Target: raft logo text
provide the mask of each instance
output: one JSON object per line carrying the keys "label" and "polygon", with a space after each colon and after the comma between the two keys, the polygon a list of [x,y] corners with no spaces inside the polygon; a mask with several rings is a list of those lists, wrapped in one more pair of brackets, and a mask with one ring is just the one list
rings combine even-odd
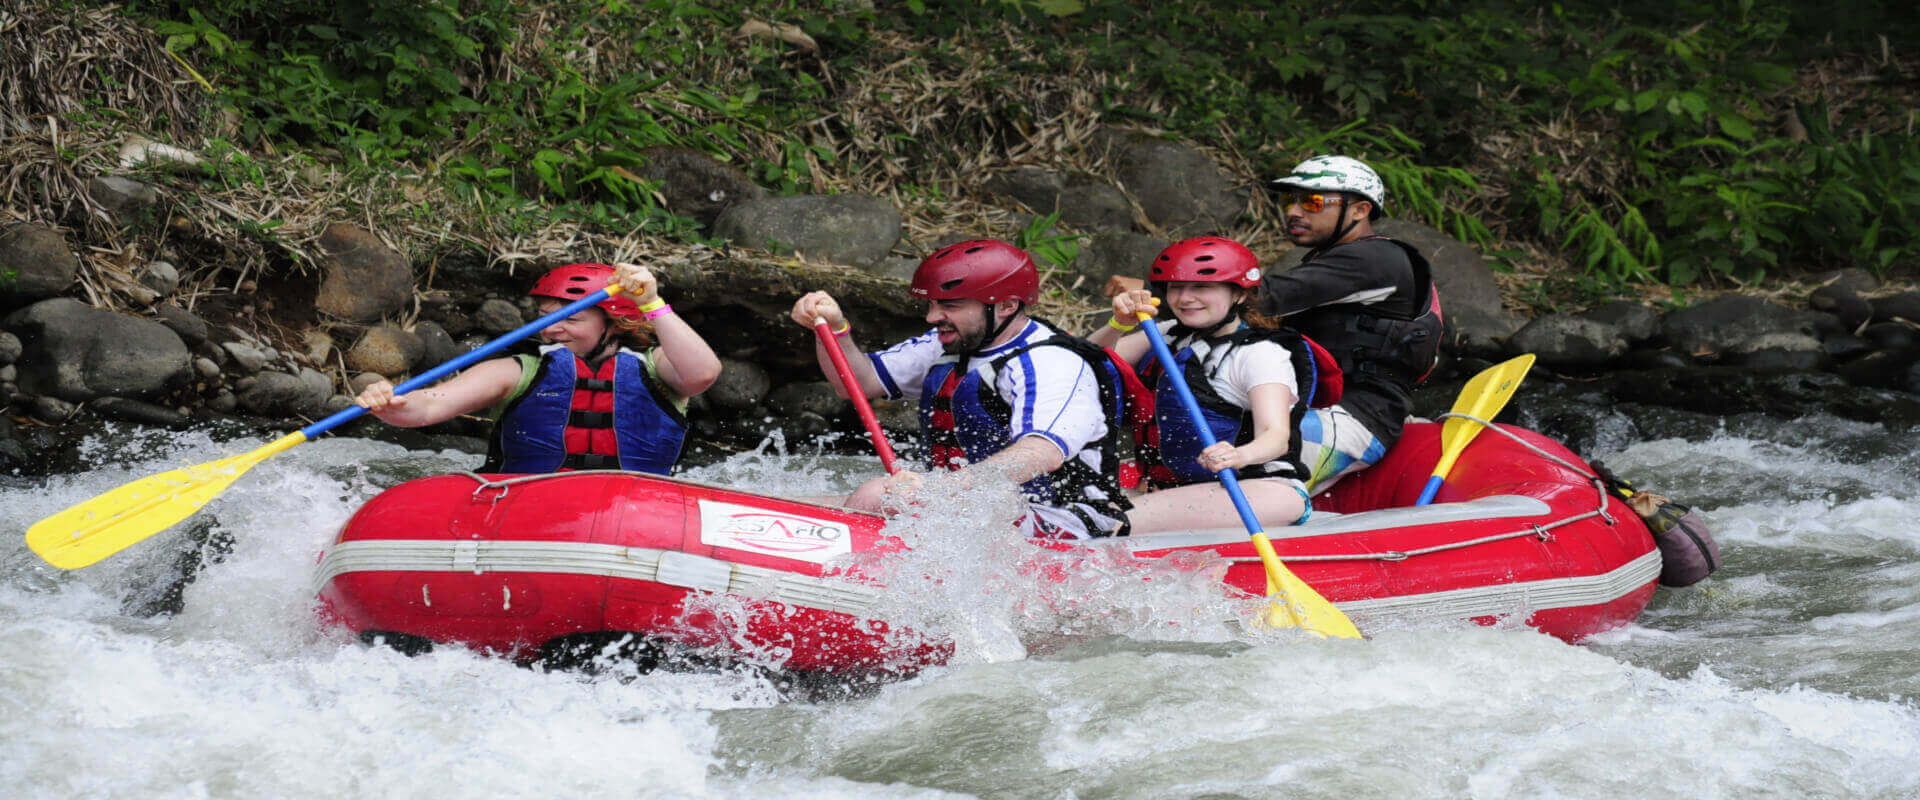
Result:
{"label": "raft logo text", "polygon": [[820,564],[851,552],[851,531],[845,524],[725,502],[701,500],[701,540],[704,544],[773,555]]}

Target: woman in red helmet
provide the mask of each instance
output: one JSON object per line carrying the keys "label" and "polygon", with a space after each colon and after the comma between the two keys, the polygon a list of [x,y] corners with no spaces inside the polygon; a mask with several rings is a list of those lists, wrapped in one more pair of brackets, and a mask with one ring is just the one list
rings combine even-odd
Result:
{"label": "woman in red helmet", "polygon": [[482,473],[535,473],[577,469],[620,469],[667,475],[678,456],[686,432],[685,411],[688,398],[706,390],[719,375],[720,361],[701,337],[658,296],[656,278],[643,266],[582,263],[559,267],[542,276],[531,291],[543,315],[616,282],[622,292],[542,330],[540,354],[486,360],[440,384],[398,396],[384,379],[366,388],[355,401],[386,422],[407,428],[433,424],[491,406],[495,425],[489,456]]}
{"label": "woman in red helmet", "polygon": [[[1143,475],[1156,491],[1135,498],[1131,517],[1135,534],[1241,525],[1234,503],[1215,477],[1220,470],[1235,469],[1248,500],[1264,524],[1289,526],[1305,519],[1309,508],[1294,430],[1302,393],[1301,368],[1315,372],[1305,390],[1314,391],[1320,382],[1309,346],[1253,309],[1260,273],[1256,256],[1236,241],[1210,236],[1180,240],[1159,253],[1150,269],[1149,282],[1155,289],[1127,291],[1113,297],[1113,319],[1088,339],[1111,349],[1136,369],[1156,397],[1153,417],[1136,436]],[[1159,293],[1173,318],[1159,325],[1217,443],[1203,449],[1200,438],[1171,381],[1154,358],[1146,335],[1136,332],[1141,312],[1157,314],[1153,296]]]}
{"label": "woman in red helmet", "polygon": [[[969,473],[986,469],[1018,483],[1029,510],[1020,523],[1033,536],[1084,538],[1125,532],[1126,500],[1118,485],[1113,435],[1118,429],[1111,402],[1114,378],[1098,349],[1028,316],[1025,309],[1038,299],[1039,274],[1029,254],[1003,242],[977,239],[940,248],[918,265],[910,292],[930,303],[926,317],[933,330],[864,358],[836,301],[825,292],[811,292],[796,301],[791,318],[810,329],[818,318],[829,322],[860,386],[850,388],[872,398],[917,398],[932,467]],[[916,472],[904,471],[866,483],[844,502],[850,507],[877,511],[909,505],[920,482]],[[847,397],[823,343],[816,343],[816,359],[838,392]]]}

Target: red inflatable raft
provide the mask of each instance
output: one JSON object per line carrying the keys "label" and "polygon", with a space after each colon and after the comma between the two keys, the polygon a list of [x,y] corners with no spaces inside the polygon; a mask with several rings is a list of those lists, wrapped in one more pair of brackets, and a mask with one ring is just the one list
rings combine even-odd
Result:
{"label": "red inflatable raft", "polygon": [[[944,660],[952,647],[938,636],[895,631],[868,613],[888,589],[861,575],[846,556],[898,549],[877,516],[635,473],[584,472],[533,476],[446,475],[407,482],[376,496],[353,516],[321,559],[315,582],[324,617],[364,636],[451,643],[524,658],[546,644],[585,634],[625,631],[686,646],[783,655],[782,667],[795,670],[907,669]],[[1662,563],[1645,523],[1617,497],[1601,490],[1577,457],[1546,437],[1510,426],[1481,434],[1461,457],[1434,505],[1411,509],[1439,455],[1439,423],[1412,424],[1386,459],[1316,498],[1309,523],[1267,531],[1279,555],[1296,574],[1361,623],[1401,617],[1494,620],[1510,618],[1570,641],[1631,622],[1651,600]],[[1229,562],[1225,582],[1253,594],[1265,591],[1264,571],[1244,530],[1230,529],[1099,540],[1084,546],[1122,549],[1142,559],[1206,550]],[[737,594],[746,613],[719,624],[707,593]]]}

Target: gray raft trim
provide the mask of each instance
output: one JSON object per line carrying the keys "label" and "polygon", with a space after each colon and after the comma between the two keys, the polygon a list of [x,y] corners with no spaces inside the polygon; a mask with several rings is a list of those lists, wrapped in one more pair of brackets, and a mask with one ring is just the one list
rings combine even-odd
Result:
{"label": "gray raft trim", "polygon": [[[491,572],[551,573],[600,576],[652,582],[861,616],[870,613],[886,589],[841,578],[821,578],[672,551],[612,545],[556,542],[363,540],[338,544],[322,560],[312,587],[316,594],[339,575],[357,572],[434,572],[480,574]],[[1662,565],[1657,549],[1604,574],[1511,583],[1337,603],[1343,611],[1368,615],[1464,618],[1602,604],[1616,600],[1656,579]]]}

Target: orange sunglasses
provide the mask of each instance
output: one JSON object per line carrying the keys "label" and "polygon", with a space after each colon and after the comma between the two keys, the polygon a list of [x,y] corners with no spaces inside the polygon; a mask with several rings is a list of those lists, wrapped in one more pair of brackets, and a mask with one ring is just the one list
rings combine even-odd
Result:
{"label": "orange sunglasses", "polygon": [[1289,206],[1297,204],[1305,211],[1309,213],[1316,213],[1324,209],[1327,205],[1344,203],[1345,199],[1341,196],[1318,192],[1283,191],[1276,194],[1275,199],[1283,211]]}

